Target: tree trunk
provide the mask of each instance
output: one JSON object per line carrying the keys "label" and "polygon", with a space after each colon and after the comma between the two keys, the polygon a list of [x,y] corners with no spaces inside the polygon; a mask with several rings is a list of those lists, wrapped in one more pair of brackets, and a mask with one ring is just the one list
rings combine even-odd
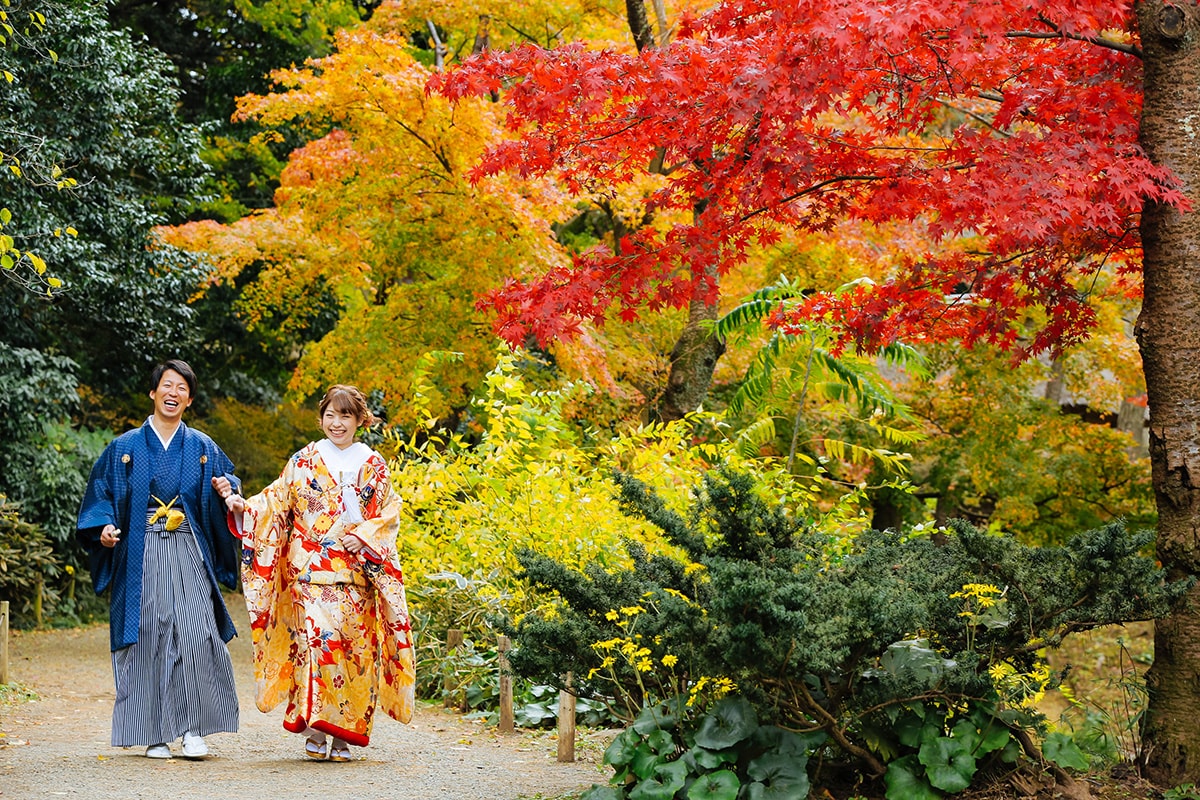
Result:
{"label": "tree trunk", "polygon": [[[717,361],[724,352],[726,346],[706,329],[707,324],[718,319],[718,304],[707,304],[700,300],[693,300],[689,306],[688,322],[672,350],[667,385],[659,399],[649,410],[649,420],[667,422],[677,420],[700,407],[707,395]],[[657,45],[648,17],[644,0],[626,0],[627,20],[639,53]],[[612,215],[614,226],[615,252],[619,251],[624,230],[616,215]],[[650,167],[651,172],[661,171],[662,152],[661,148]],[[698,223],[704,205],[702,201],[696,205],[695,216]],[[717,279],[715,271],[709,277]]]}
{"label": "tree trunk", "polygon": [[[1149,202],[1142,213],[1141,228],[1144,250],[1144,299],[1137,330],[1150,403],[1149,445],[1158,514],[1157,555],[1172,580],[1200,575],[1200,261],[1200,211],[1184,213]],[[1143,0],[1136,8],[1144,55],[1144,103],[1141,130],[1142,143],[1151,160],[1174,171],[1193,205],[1200,209],[1200,119],[1200,11],[1195,0]],[[1146,777],[1164,787],[1200,779],[1200,583],[1156,626],[1153,664],[1147,675],[1149,701],[1142,728],[1142,764]]]}
{"label": "tree trunk", "polygon": [[643,0],[626,0],[627,20],[639,54],[645,49],[654,46],[655,40]]}
{"label": "tree trunk", "polygon": [[695,299],[690,305],[687,325],[672,350],[670,357],[671,364],[666,388],[652,413],[652,420],[667,422],[679,419],[700,407],[708,393],[716,364],[725,349],[724,343],[706,329],[706,323],[715,321],[718,316],[718,307]]}

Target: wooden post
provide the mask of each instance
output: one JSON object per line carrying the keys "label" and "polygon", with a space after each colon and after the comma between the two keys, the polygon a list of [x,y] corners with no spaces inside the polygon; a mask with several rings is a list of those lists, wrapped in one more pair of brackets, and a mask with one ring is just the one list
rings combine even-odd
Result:
{"label": "wooden post", "polygon": [[558,762],[574,762],[575,756],[576,706],[576,696],[571,692],[573,673],[567,672],[564,684],[564,688],[560,691],[558,709],[558,749],[557,758]]}
{"label": "wooden post", "polygon": [[9,683],[9,668],[8,645],[9,623],[9,610],[10,606],[9,601],[0,601],[0,686]]}
{"label": "wooden post", "polygon": [[499,695],[499,713],[498,732],[503,733],[511,733],[515,731],[514,717],[512,675],[511,668],[507,656],[511,646],[508,636],[498,636]]}
{"label": "wooden post", "polygon": [[[449,629],[447,633],[446,646],[446,658],[443,664],[443,707],[449,708],[459,705],[456,701],[456,697],[459,687],[452,662],[455,652],[464,644],[464,635],[460,629]],[[465,694],[462,703],[465,705]]]}

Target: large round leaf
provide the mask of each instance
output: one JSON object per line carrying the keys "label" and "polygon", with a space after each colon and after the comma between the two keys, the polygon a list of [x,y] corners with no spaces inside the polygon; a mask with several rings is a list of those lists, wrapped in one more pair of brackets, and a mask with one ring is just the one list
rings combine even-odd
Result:
{"label": "large round leaf", "polygon": [[825,742],[828,738],[826,733],[821,730],[799,733],[781,728],[773,725],[763,725],[754,734],[755,743],[759,745],[762,751],[773,751],[785,755],[798,755],[810,753]]}
{"label": "large round leaf", "polygon": [[701,747],[695,747],[688,751],[685,757],[697,767],[696,772],[702,772],[716,769],[728,763],[737,762],[737,751],[730,752],[726,751],[715,752]]}
{"label": "large round leaf", "polygon": [[740,787],[740,782],[735,774],[728,770],[721,770],[700,776],[689,789],[686,796],[690,800],[736,800]]}
{"label": "large round leaf", "polygon": [[678,703],[665,702],[643,708],[631,726],[633,730],[642,735],[646,735],[656,730],[672,728],[678,723],[679,711]]}
{"label": "large round leaf", "polygon": [[890,763],[884,777],[887,788],[885,794],[886,800],[941,800],[942,795],[932,787],[925,777],[925,770],[915,756],[910,755]]}
{"label": "large round leaf", "polygon": [[748,767],[747,774],[755,780],[770,784],[785,782],[792,783],[807,782],[808,778],[806,770],[808,758],[806,754],[800,756],[777,753],[767,753],[751,762]]}
{"label": "large round leaf", "polygon": [[624,800],[623,792],[618,788],[604,785],[594,784],[580,796],[579,800]]}
{"label": "large round leaf", "polygon": [[1043,755],[1050,761],[1061,767],[1085,771],[1088,767],[1088,759],[1071,737],[1061,732],[1056,732],[1049,735],[1043,743]]}
{"label": "large round leaf", "polygon": [[963,742],[947,737],[936,737],[923,742],[918,753],[918,759],[926,768],[929,781],[935,787],[952,793],[961,791],[968,787],[976,771],[976,759]]}
{"label": "large round leaf", "polygon": [[646,743],[652,751],[660,755],[672,753],[676,750],[675,740],[669,732],[662,730],[656,730],[649,735],[646,739]]}
{"label": "large round leaf", "polygon": [[748,791],[748,797],[752,800],[802,800],[808,796],[810,786],[806,769],[808,758],[807,752],[796,755],[773,752],[759,757],[748,765],[747,774],[756,781]]}
{"label": "large round leaf", "polygon": [[981,730],[973,719],[963,719],[956,724],[953,730],[953,738],[963,742],[966,748],[978,757],[1003,748],[1011,738],[1011,734],[1008,728],[998,720],[988,718]]}
{"label": "large round leaf", "polygon": [[695,737],[695,744],[710,749],[719,750],[731,747],[752,735],[758,726],[756,713],[748,701],[742,698],[724,698],[716,703],[704,716]]}
{"label": "large round leaf", "polygon": [[810,789],[809,783],[806,779],[803,783],[793,783],[783,782],[769,786],[759,782],[750,783],[746,788],[745,800],[808,800]]}
{"label": "large round leaf", "polygon": [[657,765],[652,775],[637,783],[629,793],[630,800],[672,800],[676,792],[684,786],[687,776],[687,767],[679,761]]}
{"label": "large round leaf", "polygon": [[616,767],[623,766],[631,762],[641,741],[641,737],[631,730],[627,729],[617,736],[606,748],[603,759],[604,763]]}

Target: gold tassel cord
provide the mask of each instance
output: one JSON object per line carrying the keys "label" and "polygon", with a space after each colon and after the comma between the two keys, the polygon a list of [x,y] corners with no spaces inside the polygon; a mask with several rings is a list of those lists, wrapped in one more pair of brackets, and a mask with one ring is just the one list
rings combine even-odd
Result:
{"label": "gold tassel cord", "polygon": [[170,502],[164,503],[159,497],[151,495],[152,499],[156,501],[159,505],[150,519],[150,524],[154,524],[164,517],[166,521],[164,526],[167,531],[174,531],[180,526],[185,518],[184,512],[178,509],[173,508],[174,503],[180,498],[177,494]]}

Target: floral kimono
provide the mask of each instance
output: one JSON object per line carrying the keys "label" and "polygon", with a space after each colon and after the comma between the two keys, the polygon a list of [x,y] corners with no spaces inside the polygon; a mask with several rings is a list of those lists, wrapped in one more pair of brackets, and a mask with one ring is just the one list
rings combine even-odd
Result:
{"label": "floral kimono", "polygon": [[[357,442],[367,456],[355,470],[345,474],[330,466],[337,454],[328,440],[308,445],[291,457],[279,479],[245,503],[242,574],[254,648],[257,708],[266,713],[287,699],[284,728],[298,734],[310,726],[357,746],[368,745],[375,708],[406,724],[413,714],[415,683],[412,641],[401,570],[396,551],[399,505],[382,456]],[[342,548],[340,536],[349,529],[367,545],[357,556]]]}

